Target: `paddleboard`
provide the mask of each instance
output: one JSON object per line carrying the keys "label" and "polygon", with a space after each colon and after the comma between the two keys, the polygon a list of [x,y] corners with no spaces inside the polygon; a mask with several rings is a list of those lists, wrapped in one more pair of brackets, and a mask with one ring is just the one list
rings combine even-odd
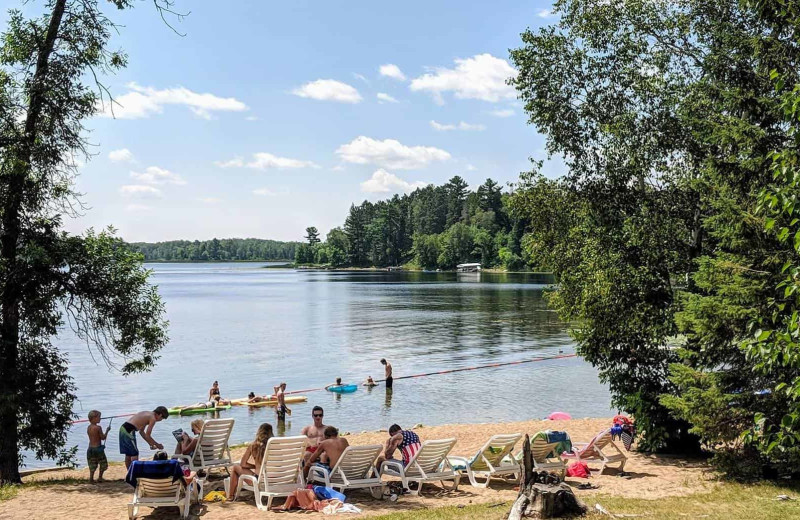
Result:
{"label": "paddleboard", "polygon": [[[231,404],[235,406],[241,406],[246,405],[251,407],[272,406],[277,406],[277,399],[272,398],[255,403],[249,403],[248,398],[232,399]],[[290,404],[306,402],[308,400],[307,396],[285,396],[285,403]]]}
{"label": "paddleboard", "polygon": [[215,407],[209,408],[193,409],[187,410],[183,410],[179,407],[171,408],[169,410],[169,415],[186,415],[206,413],[230,409],[232,405],[222,405]]}

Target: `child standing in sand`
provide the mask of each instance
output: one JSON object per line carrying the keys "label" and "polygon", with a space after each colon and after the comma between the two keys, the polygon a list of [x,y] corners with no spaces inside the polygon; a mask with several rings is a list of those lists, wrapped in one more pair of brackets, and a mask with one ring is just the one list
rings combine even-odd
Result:
{"label": "child standing in sand", "polygon": [[99,474],[97,482],[104,482],[103,475],[109,466],[105,452],[105,447],[102,442],[105,440],[110,429],[110,424],[104,432],[99,424],[101,417],[101,411],[93,410],[89,412],[88,417],[90,424],[87,429],[87,433],[89,438],[89,446],[87,450],[87,462],[90,472],[90,476],[89,483],[95,483],[94,477],[95,471],[99,468]]}

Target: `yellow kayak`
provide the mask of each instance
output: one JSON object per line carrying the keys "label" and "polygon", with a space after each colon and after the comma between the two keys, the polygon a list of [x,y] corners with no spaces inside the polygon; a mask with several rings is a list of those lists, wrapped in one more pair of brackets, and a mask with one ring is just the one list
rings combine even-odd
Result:
{"label": "yellow kayak", "polygon": [[[231,404],[235,406],[241,406],[246,405],[251,407],[272,406],[277,406],[277,399],[272,396],[268,399],[254,403],[250,403],[248,398],[235,399],[231,401]],[[307,396],[285,396],[285,403],[289,404],[305,402],[308,400]]]}

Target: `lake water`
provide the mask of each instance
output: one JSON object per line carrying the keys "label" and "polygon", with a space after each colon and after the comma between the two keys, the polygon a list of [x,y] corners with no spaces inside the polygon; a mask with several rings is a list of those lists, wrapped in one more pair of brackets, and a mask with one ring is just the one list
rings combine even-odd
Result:
{"label": "lake water", "polygon": [[[382,357],[394,364],[394,377],[574,352],[565,324],[545,305],[543,278],[533,274],[482,274],[297,271],[288,269],[264,269],[265,263],[227,264],[152,264],[153,278],[167,306],[170,340],[153,372],[124,377],[94,358],[84,344],[65,332],[56,343],[70,355],[70,369],[79,390],[76,411],[82,418],[95,407],[107,416],[204,401],[213,380],[219,380],[223,398],[243,398],[251,391],[264,395],[282,380],[288,383],[287,391],[321,387],[341,376],[345,382],[361,382],[369,375],[383,379]],[[297,434],[311,419],[311,406],[319,405],[325,408],[325,423],[350,432],[386,428],[394,422],[403,426],[539,419],[558,409],[579,418],[611,415],[609,392],[592,367],[576,357],[395,381],[393,393],[380,386],[343,396],[322,391],[306,393],[309,402],[291,405],[293,415],[286,422],[285,435]],[[231,442],[251,441],[260,422],[275,423],[274,408],[234,407],[219,414],[237,420]],[[175,445],[169,432],[180,426],[188,431],[192,419],[204,416],[173,417],[157,425],[153,436],[171,452]],[[70,433],[69,443],[80,447],[78,461],[85,464],[86,424],[77,424]],[[107,449],[110,460],[121,460],[117,445],[117,430],[124,419],[114,419]],[[52,465],[28,458],[28,466]],[[142,457],[152,454],[140,439]]]}

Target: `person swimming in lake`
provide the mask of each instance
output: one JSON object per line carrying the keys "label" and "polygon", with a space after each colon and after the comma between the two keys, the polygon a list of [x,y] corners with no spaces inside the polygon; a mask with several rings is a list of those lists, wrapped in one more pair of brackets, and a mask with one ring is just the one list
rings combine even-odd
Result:
{"label": "person swimming in lake", "polygon": [[363,382],[362,386],[372,387],[377,386],[377,384],[370,375],[368,377],[364,383]]}
{"label": "person swimming in lake", "polygon": [[338,387],[342,386],[342,378],[337,376],[335,384],[326,385],[324,388],[326,389],[324,390],[329,390],[333,387]]}

